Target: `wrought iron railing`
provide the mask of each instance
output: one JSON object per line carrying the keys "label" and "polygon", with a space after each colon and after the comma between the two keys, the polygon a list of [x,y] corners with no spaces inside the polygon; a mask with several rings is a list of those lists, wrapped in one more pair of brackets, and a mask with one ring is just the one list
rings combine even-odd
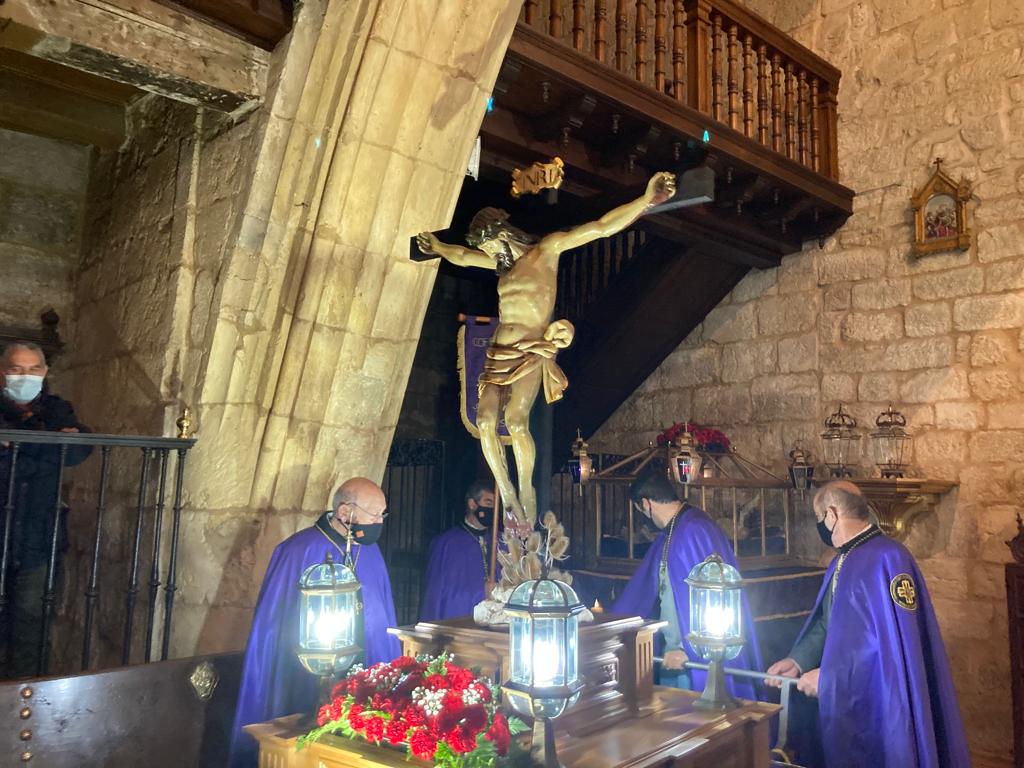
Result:
{"label": "wrought iron railing", "polygon": [[[39,634],[37,675],[50,673],[52,637],[60,555],[58,550],[67,483],[66,460],[70,449],[86,447],[99,449],[98,476],[91,475],[92,461],[75,471],[74,485],[94,489],[94,524],[88,545],[79,547],[88,557],[80,614],[69,593],[63,597],[66,604],[72,603],[69,629],[82,621],[81,670],[93,668],[96,624],[101,602],[103,569],[125,568],[120,663],[130,664],[140,636],[136,624],[140,592],[148,588],[144,601],[143,660],[152,661],[158,620],[163,619],[158,658],[167,660],[170,645],[175,594],[178,586],[177,570],[186,454],[196,441],[189,439],[14,430],[0,430],[0,443],[7,453],[3,513],[0,547],[0,617],[10,621],[12,567],[18,556],[12,536],[16,515],[49,515],[49,550],[42,599],[43,610]],[[56,469],[45,478],[54,482],[56,503],[53,510],[17,510],[20,481],[18,476],[19,456],[27,445],[51,445]],[[136,485],[130,478],[132,461],[113,462],[113,453],[142,451]],[[126,491],[134,484],[134,517],[108,519],[111,507],[128,512]],[[166,519],[168,473],[173,462],[173,491],[170,520]],[[105,545],[124,536],[128,551],[113,551]],[[111,492],[112,472],[117,487]],[[165,592],[160,606],[160,587]]]}
{"label": "wrought iron railing", "polygon": [[526,0],[520,18],[522,26],[550,37],[603,64],[737,132],[778,154],[835,181],[838,177],[836,103],[841,72],[760,17],[731,0]]}

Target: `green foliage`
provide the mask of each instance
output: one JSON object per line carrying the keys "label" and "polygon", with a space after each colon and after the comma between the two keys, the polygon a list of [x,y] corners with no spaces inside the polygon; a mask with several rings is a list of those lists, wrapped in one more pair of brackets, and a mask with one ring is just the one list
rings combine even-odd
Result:
{"label": "green foliage", "polygon": [[438,657],[431,662],[427,668],[426,673],[429,675],[446,675],[446,670],[445,664],[449,659],[450,655],[446,652],[442,652]]}
{"label": "green foliage", "polygon": [[510,715],[507,719],[510,735],[515,736],[530,730],[530,728],[525,722],[518,718]]}

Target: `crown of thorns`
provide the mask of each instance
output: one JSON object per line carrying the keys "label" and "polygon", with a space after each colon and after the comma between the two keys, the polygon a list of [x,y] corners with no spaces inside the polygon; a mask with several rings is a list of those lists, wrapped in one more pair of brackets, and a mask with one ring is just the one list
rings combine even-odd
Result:
{"label": "crown of thorns", "polygon": [[494,239],[500,232],[507,232],[510,238],[530,245],[536,241],[532,236],[510,224],[508,212],[502,209],[487,207],[479,211],[470,222],[466,237],[467,244],[475,248],[480,247],[484,242]]}

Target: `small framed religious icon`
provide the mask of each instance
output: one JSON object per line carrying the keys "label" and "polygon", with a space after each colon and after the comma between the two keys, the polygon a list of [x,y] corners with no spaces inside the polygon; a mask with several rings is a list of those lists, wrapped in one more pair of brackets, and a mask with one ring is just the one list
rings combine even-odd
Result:
{"label": "small framed religious icon", "polygon": [[935,171],[922,188],[913,195],[911,202],[914,213],[915,235],[914,252],[919,255],[956,249],[965,250],[970,246],[971,235],[967,219],[967,203],[971,195],[970,183],[963,179],[957,183],[941,169],[942,158],[935,158]]}

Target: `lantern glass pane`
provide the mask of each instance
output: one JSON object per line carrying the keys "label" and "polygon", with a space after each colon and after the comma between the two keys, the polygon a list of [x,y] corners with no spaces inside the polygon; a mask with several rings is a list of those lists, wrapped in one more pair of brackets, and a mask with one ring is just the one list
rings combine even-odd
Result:
{"label": "lantern glass pane", "polygon": [[357,655],[337,657],[332,652],[356,646],[359,632],[357,615],[360,596],[359,582],[351,569],[344,564],[325,560],[306,569],[300,582],[301,591],[298,634],[300,658],[305,666],[316,674],[327,675],[351,665]]}
{"label": "lantern glass pane", "polygon": [[846,448],[848,441],[835,436],[823,439],[823,453],[825,463],[829,465],[838,466],[846,464]]}
{"label": "lantern glass pane", "polygon": [[897,468],[903,465],[903,458],[906,441],[906,436],[898,434],[880,434],[873,437],[873,441],[875,452],[875,461],[878,466]]}
{"label": "lantern glass pane", "polygon": [[566,619],[565,624],[565,647],[566,651],[565,674],[565,684],[571,684],[578,679],[578,616],[574,614]]}
{"label": "lantern glass pane", "polygon": [[581,471],[580,460],[576,457],[568,459],[567,465],[574,484],[578,484],[580,481]]}
{"label": "lantern glass pane", "polygon": [[529,618],[520,616],[511,616],[510,621],[510,643],[511,677],[512,681],[528,686],[531,682],[531,671],[532,653],[530,631],[531,622]]}
{"label": "lantern glass pane", "polygon": [[687,484],[691,482],[694,465],[694,459],[692,455],[681,455],[676,457],[676,463],[679,482]]}
{"label": "lantern glass pane", "polygon": [[565,685],[565,618],[547,618],[535,617],[534,622],[534,632],[531,663],[533,675],[532,685],[539,688]]}

